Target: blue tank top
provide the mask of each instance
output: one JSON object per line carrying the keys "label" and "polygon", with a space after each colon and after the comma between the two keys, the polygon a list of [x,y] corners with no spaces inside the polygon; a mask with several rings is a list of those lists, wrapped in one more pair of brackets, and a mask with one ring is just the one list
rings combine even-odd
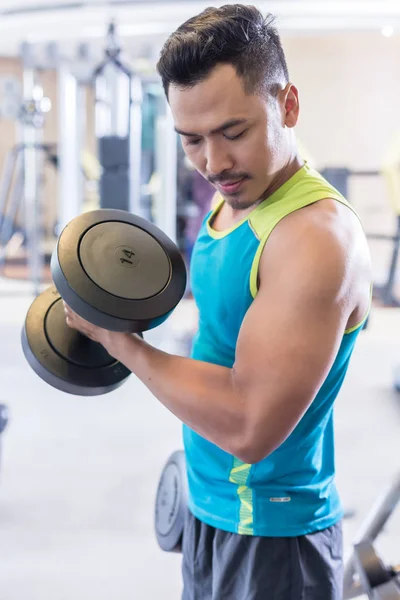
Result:
{"label": "blue tank top", "polygon": [[[252,465],[244,463],[199,435],[184,424],[183,429],[189,488],[189,508],[197,518],[214,527],[239,534],[266,536],[297,536],[329,527],[342,517],[342,510],[334,479],[335,474],[333,420],[333,405],[343,382],[357,337],[367,316],[357,326],[345,331],[334,363],[318,394],[294,430],[282,445],[260,462]],[[352,209],[345,199],[320,175],[305,165],[268,199],[260,204],[244,219],[229,230],[221,232],[213,231],[210,222],[222,204],[223,199],[204,221],[193,250],[191,265],[191,286],[199,312],[199,327],[192,346],[192,358],[232,368],[234,363],[237,339],[243,319],[257,292],[257,275],[261,254],[271,232],[280,220],[292,212],[324,198],[332,198]]]}

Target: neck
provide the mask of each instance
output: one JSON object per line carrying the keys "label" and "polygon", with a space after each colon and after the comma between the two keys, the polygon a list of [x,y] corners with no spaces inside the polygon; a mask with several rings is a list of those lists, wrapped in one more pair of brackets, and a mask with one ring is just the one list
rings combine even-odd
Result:
{"label": "neck", "polygon": [[259,199],[249,207],[245,209],[236,209],[229,207],[232,218],[236,220],[241,219],[247,216],[247,214],[251,213],[257,205],[269,198],[273,194],[301,168],[304,166],[304,162],[295,151],[284,164],[282,168],[277,171],[272,178],[270,183]]}
{"label": "neck", "polygon": [[270,184],[264,192],[260,199],[257,202],[260,203],[265,200],[273,194],[297,172],[300,168],[304,166],[304,162],[296,153],[291,156],[281,169],[277,171],[277,172],[273,177]]}

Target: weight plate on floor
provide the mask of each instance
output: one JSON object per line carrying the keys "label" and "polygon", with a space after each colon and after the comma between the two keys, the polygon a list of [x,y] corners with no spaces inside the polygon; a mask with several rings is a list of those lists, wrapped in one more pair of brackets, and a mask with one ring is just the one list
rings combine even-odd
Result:
{"label": "weight plate on floor", "polygon": [[164,321],[182,298],[186,285],[186,271],[183,259],[176,245],[157,227],[144,219],[121,210],[101,209],[82,214],[70,222],[61,233],[51,261],[53,281],[65,302],[79,315],[94,324],[109,330],[125,332],[141,332],[155,327]]}
{"label": "weight plate on floor", "polygon": [[158,486],[155,505],[155,530],[158,543],[162,550],[170,552],[181,552],[184,526],[187,510],[187,503],[188,495],[185,456],[183,451],[176,451],[171,455],[163,469]]}
{"label": "weight plate on floor", "polygon": [[21,335],[23,352],[28,362],[37,375],[50,385],[66,393],[86,396],[99,395],[112,391],[121,385],[131,373],[127,368],[109,355],[102,345],[95,342],[69,327],[66,323],[62,300],[56,288],[52,286],[37,297],[29,308]]}

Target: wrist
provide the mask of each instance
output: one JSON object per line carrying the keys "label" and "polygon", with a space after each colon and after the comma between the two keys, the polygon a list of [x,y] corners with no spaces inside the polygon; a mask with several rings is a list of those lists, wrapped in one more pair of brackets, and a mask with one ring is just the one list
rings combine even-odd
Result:
{"label": "wrist", "polygon": [[125,333],[108,331],[102,344],[106,350],[112,357],[121,362],[123,362],[123,357],[126,351],[125,349],[128,345],[128,341],[132,339],[132,335]]}

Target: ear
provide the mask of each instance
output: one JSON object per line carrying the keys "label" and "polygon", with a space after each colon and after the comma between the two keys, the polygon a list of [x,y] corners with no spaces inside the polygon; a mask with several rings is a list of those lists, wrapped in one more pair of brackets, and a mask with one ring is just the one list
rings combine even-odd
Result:
{"label": "ear", "polygon": [[288,83],[284,89],[280,93],[281,99],[281,103],[283,115],[284,125],[289,128],[293,128],[297,123],[299,115],[299,102],[298,91],[296,87],[292,84]]}

